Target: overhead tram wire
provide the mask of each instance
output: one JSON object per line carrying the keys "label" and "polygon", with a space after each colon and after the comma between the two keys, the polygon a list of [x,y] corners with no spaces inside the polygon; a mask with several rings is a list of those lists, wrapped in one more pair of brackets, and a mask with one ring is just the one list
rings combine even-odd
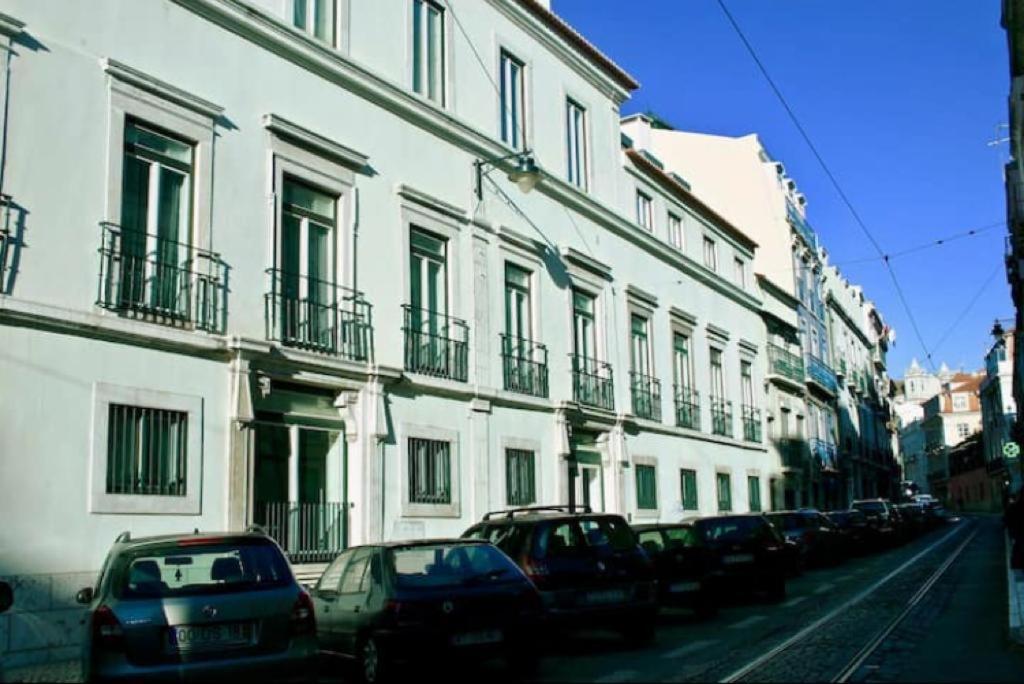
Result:
{"label": "overhead tram wire", "polygon": [[1002,270],[1002,265],[998,263],[978,290],[965,308],[939,339],[932,349],[933,353],[937,351],[974,307],[997,274]]}
{"label": "overhead tram wire", "polygon": [[890,258],[869,230],[815,145],[792,108],[770,75],[748,39],[725,4],[724,0],[716,0],[719,6],[767,82],[787,113],[790,119],[811,151],[841,199],[853,217],[855,222],[868,239],[883,260],[893,282],[899,300],[910,322],[916,337],[932,370],[936,369],[934,361],[896,275],[890,262]]}

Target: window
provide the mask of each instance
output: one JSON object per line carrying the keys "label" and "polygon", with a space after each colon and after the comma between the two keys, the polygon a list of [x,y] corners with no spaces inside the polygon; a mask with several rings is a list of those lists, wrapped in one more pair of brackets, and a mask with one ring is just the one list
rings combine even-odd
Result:
{"label": "window", "polygon": [[373,553],[372,549],[362,549],[355,552],[346,567],[339,586],[339,594],[357,594],[364,593],[369,590],[368,571]]}
{"label": "window", "polygon": [[523,150],[526,145],[525,87],[524,73],[525,67],[521,61],[503,49],[500,55],[500,78],[501,140],[516,150]]}
{"label": "window", "polygon": [[683,228],[681,218],[675,214],[669,213],[667,218],[669,242],[678,249],[683,249]]}
{"label": "window", "polygon": [[412,45],[413,91],[442,106],[445,106],[446,46],[444,9],[437,3],[429,0],[413,0]]}
{"label": "window", "polygon": [[957,423],[957,434],[960,439],[968,438],[971,434],[970,425],[966,423]]}
{"label": "window", "polygon": [[635,469],[636,491],[638,509],[650,510],[657,509],[656,467],[652,465],[636,464]]}
{"label": "window", "polygon": [[648,331],[649,325],[649,320],[641,315],[631,314],[631,360],[634,373],[647,376],[652,375],[651,366],[651,351]]}
{"label": "window", "polygon": [[703,247],[704,265],[708,268],[716,272],[718,260],[717,253],[717,247],[715,241],[705,236],[703,240]]}
{"label": "window", "polygon": [[714,399],[723,400],[725,395],[724,384],[724,377],[722,365],[722,351],[712,347],[710,350],[710,366],[711,388],[711,395]]}
{"label": "window", "polygon": [[513,342],[532,339],[531,291],[530,286],[532,275],[530,271],[511,263],[506,263],[505,270],[505,325],[506,333]]}
{"label": "window", "polygon": [[336,0],[293,0],[293,24],[298,28],[333,46],[336,42],[335,30],[336,26]]}
{"label": "window", "polygon": [[736,285],[742,289],[746,289],[746,282],[747,278],[746,271],[746,262],[739,258],[734,258],[734,266]]}
{"label": "window", "polygon": [[673,345],[674,377],[675,383],[678,388],[692,388],[692,368],[689,350],[690,341],[688,336],[680,332],[673,332]]}
{"label": "window", "polygon": [[529,450],[517,449],[506,449],[506,481],[507,503],[511,506],[524,506],[536,503],[535,471],[534,452]]}
{"label": "window", "polygon": [[722,512],[729,512],[732,510],[731,499],[731,479],[728,473],[716,473],[718,511]]}
{"label": "window", "polygon": [[591,361],[596,360],[595,302],[594,297],[584,292],[577,290],[573,290],[574,351],[578,359]]}
{"label": "window", "polygon": [[421,312],[419,320],[422,324],[424,317],[431,326],[438,326],[437,317],[446,315],[447,309],[447,241],[432,233],[413,227],[410,233],[410,265],[411,305],[415,312]]}
{"label": "window", "polygon": [[749,507],[751,512],[760,512],[762,509],[761,501],[760,482],[759,477],[755,476],[748,476],[748,493]]}
{"label": "window", "polygon": [[188,413],[182,411],[166,410],[111,403],[108,407],[106,494],[119,494],[184,497],[186,493],[187,469]]}
{"label": "window", "polygon": [[441,504],[446,505],[452,503],[450,442],[418,438],[408,438],[409,480],[409,503],[426,504]]}
{"label": "window", "polygon": [[587,167],[588,163],[587,152],[586,111],[583,107],[569,98],[566,107],[567,155],[568,164],[567,169],[567,178],[569,182],[583,190],[587,190]]}
{"label": "window", "polygon": [[687,469],[680,469],[681,490],[682,506],[684,510],[698,510],[697,474],[695,470]]}
{"label": "window", "polygon": [[743,405],[747,407],[754,407],[754,394],[752,378],[752,364],[748,361],[741,361],[741,393]]}
{"label": "window", "polygon": [[182,291],[188,288],[190,254],[193,166],[193,146],[138,121],[128,120],[125,127],[121,207],[121,224],[119,306],[151,308],[160,312],[178,312]]}
{"label": "window", "polygon": [[969,409],[969,400],[966,394],[959,393],[953,395],[953,411],[965,411]]}
{"label": "window", "polygon": [[651,198],[643,192],[638,190],[636,196],[636,209],[637,223],[642,227],[653,232],[653,210]]}

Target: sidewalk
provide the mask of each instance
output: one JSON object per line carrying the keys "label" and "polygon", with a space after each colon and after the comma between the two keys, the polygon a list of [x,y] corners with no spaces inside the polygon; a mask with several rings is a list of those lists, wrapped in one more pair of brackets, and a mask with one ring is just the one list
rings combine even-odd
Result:
{"label": "sidewalk", "polygon": [[83,681],[79,660],[52,662],[31,666],[0,669],[0,682],[24,682],[28,683],[43,682],[75,683]]}
{"label": "sidewalk", "polygon": [[1009,638],[1015,643],[1024,645],[1024,571],[1010,569],[1010,558],[1012,543],[1008,535],[1006,535],[1006,555],[1007,585],[1009,606],[1008,610],[1009,626]]}

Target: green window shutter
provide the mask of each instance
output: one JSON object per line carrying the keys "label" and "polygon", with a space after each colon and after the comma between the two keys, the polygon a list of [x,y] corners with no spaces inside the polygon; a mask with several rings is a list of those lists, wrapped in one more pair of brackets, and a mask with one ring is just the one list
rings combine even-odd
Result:
{"label": "green window shutter", "polygon": [[637,494],[637,505],[639,509],[647,509],[645,510],[657,509],[656,476],[656,470],[655,466],[647,465],[637,465],[635,468],[635,474]]}
{"label": "green window shutter", "polygon": [[748,487],[750,508],[751,512],[760,512],[762,509],[761,502],[759,477],[755,476],[748,476]]}
{"label": "green window shutter", "polygon": [[507,449],[506,454],[506,482],[507,504],[513,506],[524,506],[536,503],[534,452],[528,450],[514,449]]}
{"label": "green window shutter", "polygon": [[681,471],[681,483],[682,503],[684,510],[698,510],[698,500],[696,470],[683,469]]}
{"label": "green window shutter", "polygon": [[718,497],[718,505],[719,511],[728,512],[732,510],[731,501],[731,487],[730,476],[725,473],[717,473]]}

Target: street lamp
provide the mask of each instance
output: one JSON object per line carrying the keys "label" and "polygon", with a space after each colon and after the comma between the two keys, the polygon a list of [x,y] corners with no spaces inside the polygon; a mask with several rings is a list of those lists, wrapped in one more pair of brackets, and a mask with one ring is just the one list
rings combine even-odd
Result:
{"label": "street lamp", "polygon": [[534,159],[531,151],[516,152],[499,158],[487,160],[478,159],[474,163],[476,174],[476,185],[475,189],[478,200],[482,200],[482,184],[485,171],[488,167],[494,167],[501,162],[515,158],[515,166],[508,174],[509,180],[516,184],[520,191],[527,195],[541,181],[541,172]]}

